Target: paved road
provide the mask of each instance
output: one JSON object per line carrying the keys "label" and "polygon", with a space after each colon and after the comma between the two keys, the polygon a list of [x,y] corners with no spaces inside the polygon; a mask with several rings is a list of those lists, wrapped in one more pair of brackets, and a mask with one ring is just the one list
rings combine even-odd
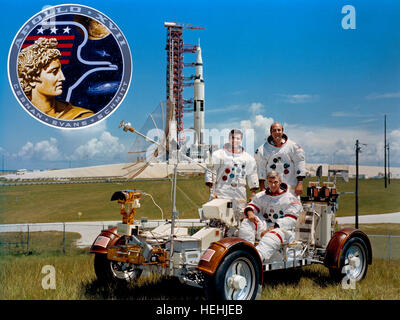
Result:
{"label": "paved road", "polygon": [[[379,214],[369,215],[359,215],[358,220],[360,224],[364,224],[371,223],[369,224],[382,223],[400,223],[400,212],[396,212],[398,213]],[[348,224],[355,223],[355,216],[348,216],[346,217],[337,217],[337,220],[339,224]]]}
{"label": "paved road", "polygon": [[[107,221],[85,222],[50,223],[15,224],[6,224],[0,225],[0,232],[27,232],[29,227],[29,232],[40,231],[57,231],[76,232],[81,234],[81,238],[77,242],[78,247],[87,247],[91,245],[102,229],[107,228],[112,225],[116,225],[120,220],[116,221]],[[359,224],[372,223],[400,223],[400,212],[397,213],[366,215],[359,216]],[[200,225],[197,219],[182,219],[178,221],[180,226],[193,226]],[[355,223],[355,216],[349,217],[338,217],[337,219],[339,224],[351,224]],[[163,220],[151,220],[146,223],[145,227],[155,227],[163,223]]]}
{"label": "paved road", "polygon": [[[111,226],[116,226],[116,224],[122,222],[119,220],[117,221],[106,221],[84,222],[49,223],[40,223],[18,224],[4,224],[0,225],[0,232],[24,232],[47,231],[55,231],[76,232],[81,234],[81,238],[77,242],[77,247],[86,247],[91,245],[101,231],[102,230]],[[202,225],[198,219],[181,219],[176,223],[180,226],[184,226],[189,227],[198,225]],[[153,228],[165,222],[164,220],[150,220],[144,224],[144,227]]]}

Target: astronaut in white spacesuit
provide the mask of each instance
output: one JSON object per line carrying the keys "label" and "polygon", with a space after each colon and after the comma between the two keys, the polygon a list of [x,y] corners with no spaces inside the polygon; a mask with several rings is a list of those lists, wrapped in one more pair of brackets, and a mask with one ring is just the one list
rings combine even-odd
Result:
{"label": "astronaut in white spacesuit", "polygon": [[254,244],[256,240],[260,241],[256,247],[263,261],[268,261],[281,247],[282,243],[293,241],[295,236],[294,229],[298,218],[302,210],[302,206],[299,200],[292,193],[288,192],[286,184],[282,183],[279,173],[275,171],[270,171],[267,175],[267,189],[256,194],[252,200],[245,208],[244,213],[246,217],[242,222],[240,227],[238,236]]}
{"label": "astronaut in white spacesuit", "polygon": [[259,186],[256,164],[255,160],[251,155],[247,153],[241,145],[243,135],[240,130],[235,129],[230,131],[229,138],[229,142],[225,144],[223,148],[213,152],[212,157],[212,162],[210,167],[205,174],[205,183],[212,191],[214,197],[233,200],[233,207],[238,219],[244,218],[243,211],[247,203],[246,184],[247,183],[253,195],[254,195]]}
{"label": "astronaut in white spacesuit", "polygon": [[260,190],[265,190],[265,181],[267,172],[272,170],[277,171],[280,175],[283,183],[287,184],[289,188],[289,191],[298,196],[302,194],[303,190],[303,186],[302,182],[306,174],[305,161],[305,152],[300,146],[290,139],[283,132],[283,125],[277,122],[271,125],[270,130],[270,135],[265,143],[258,148],[255,153],[255,159],[257,164],[259,180]]}

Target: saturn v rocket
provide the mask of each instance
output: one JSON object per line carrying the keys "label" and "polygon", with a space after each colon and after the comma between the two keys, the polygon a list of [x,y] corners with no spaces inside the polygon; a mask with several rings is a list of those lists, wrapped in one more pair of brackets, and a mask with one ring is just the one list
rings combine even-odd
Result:
{"label": "saturn v rocket", "polygon": [[197,56],[196,55],[195,69],[194,92],[194,122],[195,138],[194,145],[198,147],[199,153],[201,149],[204,144],[203,129],[204,131],[204,88],[203,69],[203,65],[200,45],[198,45],[196,50]]}

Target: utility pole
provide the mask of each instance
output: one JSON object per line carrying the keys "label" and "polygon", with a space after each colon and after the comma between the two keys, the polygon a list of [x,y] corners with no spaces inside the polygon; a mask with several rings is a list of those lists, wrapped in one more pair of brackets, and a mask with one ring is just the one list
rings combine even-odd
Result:
{"label": "utility pole", "polygon": [[359,144],[359,140],[356,140],[356,172],[355,191],[355,228],[358,229],[358,191],[359,169],[359,155],[360,149]]}
{"label": "utility pole", "polygon": [[384,184],[386,189],[387,187],[387,155],[386,151],[387,146],[386,141],[386,115],[384,115],[384,181],[385,179]]}
{"label": "utility pole", "polygon": [[388,169],[388,183],[390,186],[390,179],[391,175],[390,168],[390,143],[388,143],[387,146],[387,153]]}
{"label": "utility pole", "polygon": [[358,222],[359,204],[358,206],[359,200],[359,153],[361,153],[361,147],[360,145],[366,146],[366,144],[363,144],[358,141],[360,140],[356,140],[356,172],[355,191],[355,227],[357,230],[358,226]]}

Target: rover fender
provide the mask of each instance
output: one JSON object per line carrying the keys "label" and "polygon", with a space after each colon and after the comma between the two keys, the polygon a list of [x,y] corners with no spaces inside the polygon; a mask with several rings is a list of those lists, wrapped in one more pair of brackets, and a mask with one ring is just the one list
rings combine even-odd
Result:
{"label": "rover fender", "polygon": [[116,242],[120,239],[120,235],[116,234],[115,232],[117,228],[116,227],[108,229],[100,231],[102,232],[96,237],[96,238],[92,245],[90,249],[90,253],[94,253],[107,254],[107,248],[116,244]]}
{"label": "rover fender", "polygon": [[340,259],[342,254],[342,251],[346,243],[351,239],[357,237],[363,240],[367,248],[367,263],[370,264],[372,263],[372,249],[370,241],[368,237],[365,233],[358,229],[352,228],[345,228],[334,233],[331,239],[328,244],[325,255],[324,260],[324,265],[330,269],[340,269],[341,263]]}
{"label": "rover fender", "polygon": [[[225,256],[232,251],[241,249],[246,251],[253,255],[258,262],[261,270],[262,270],[262,262],[258,252],[254,245],[247,241],[241,238],[237,237],[229,237],[221,239],[220,241],[211,243],[210,247],[207,249],[201,257],[197,267],[197,269],[208,275],[213,275],[216,271],[220,263]],[[261,271],[260,282],[261,284],[263,281],[263,276]]]}

